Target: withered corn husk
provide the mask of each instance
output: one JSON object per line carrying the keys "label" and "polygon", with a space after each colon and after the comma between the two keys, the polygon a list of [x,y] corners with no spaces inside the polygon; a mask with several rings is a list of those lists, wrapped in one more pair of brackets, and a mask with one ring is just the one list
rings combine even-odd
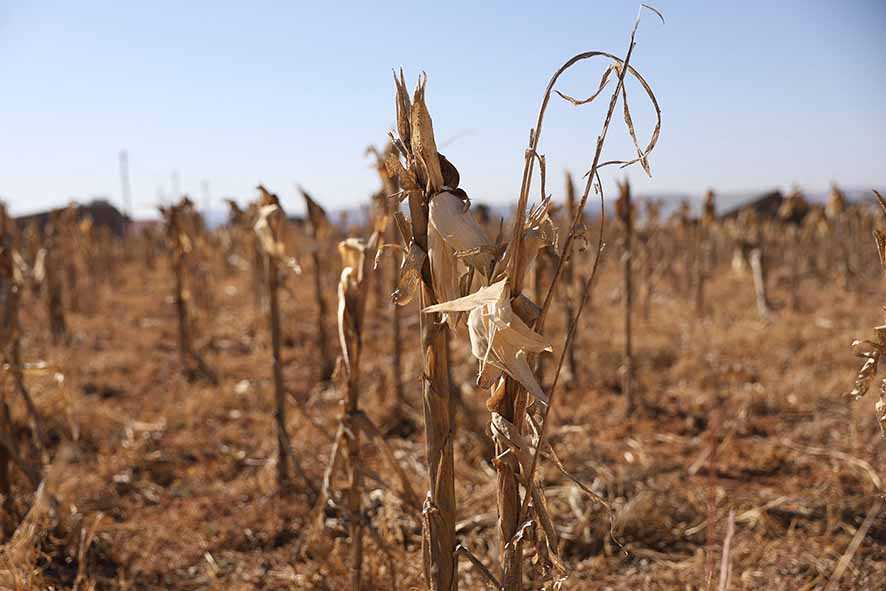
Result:
{"label": "withered corn husk", "polygon": [[494,284],[479,290],[467,296],[425,308],[424,313],[457,312],[468,312],[468,330],[473,355],[480,361],[478,381],[482,386],[491,386],[503,371],[519,382],[537,399],[547,403],[547,398],[528,362],[527,354],[553,350],[548,340],[531,329],[514,312],[511,306],[508,279],[503,279]]}

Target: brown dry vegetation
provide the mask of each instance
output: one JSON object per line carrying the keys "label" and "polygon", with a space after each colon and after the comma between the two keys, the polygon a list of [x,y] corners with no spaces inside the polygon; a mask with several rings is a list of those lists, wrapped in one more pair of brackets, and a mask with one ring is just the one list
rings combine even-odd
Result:
{"label": "brown dry vegetation", "polygon": [[[524,157],[522,181],[513,220],[474,218],[458,169],[437,148],[422,75],[410,98],[402,71],[396,81],[396,129],[386,150],[374,152],[383,188],[374,195],[368,227],[335,227],[305,192],[311,225],[287,220],[277,196],[260,185],[261,198],[242,211],[232,201],[230,224],[209,232],[189,198],[162,211],[167,232],[131,232],[121,241],[69,208],[21,229],[0,208],[0,352],[4,361],[0,409],[0,589],[50,589],[502,589],[874,589],[886,579],[886,512],[882,512],[886,379],[874,412],[865,398],[886,350],[886,327],[851,347],[863,360],[860,371],[846,345],[880,323],[886,248],[882,218],[866,204],[849,204],[835,186],[827,207],[809,204],[800,192],[769,195],[756,205],[717,218],[713,191],[698,218],[685,201],[668,221],[660,220],[660,205],[633,195],[626,179],[620,183],[613,224],[587,207],[602,191],[600,168],[638,164],[646,172],[661,129],[661,110],[650,86],[631,64],[637,19],[624,58],[596,51],[577,54],[556,70],[546,88]],[[546,158],[539,152],[544,114],[554,95],[579,107],[601,95],[614,82],[582,192],[569,179],[564,196],[548,193]],[[556,90],[561,73],[593,57],[609,63],[594,95],[579,101]],[[626,79],[643,90],[656,117],[648,142],[641,148],[628,104]],[[603,161],[603,146],[617,110],[637,152],[629,160]],[[537,163],[539,203],[530,203]]]}
{"label": "brown dry vegetation", "polygon": [[[561,556],[573,568],[565,588],[657,589],[703,588],[712,563],[717,573],[729,511],[735,513],[731,589],[822,589],[878,496],[877,479],[884,469],[883,444],[868,402],[850,406],[844,397],[857,366],[846,345],[879,323],[884,290],[874,267],[845,290],[836,277],[806,278],[799,287],[799,311],[781,307],[770,321],[760,320],[749,278],[731,273],[725,253],[707,282],[705,315],[700,320],[691,297],[664,279],[657,287],[648,321],[634,320],[635,388],[646,409],[624,418],[620,368],[622,361],[621,267],[610,252],[578,335],[576,375],[561,393],[548,434],[566,469],[610,503],[615,513],[612,535],[608,514],[547,461],[538,466],[559,531]],[[46,360],[47,370],[31,370],[25,377],[48,430],[50,461],[39,503],[24,476],[12,468],[14,509],[19,517],[30,510],[0,560],[3,588],[160,589],[340,589],[348,587],[349,530],[336,514],[312,515],[303,483],[296,481],[290,494],[279,495],[275,479],[274,400],[266,316],[253,305],[249,272],[227,273],[213,261],[213,308],[199,316],[198,348],[219,375],[219,385],[187,380],[179,370],[172,275],[166,264],[149,270],[135,249],[115,266],[112,281],[81,295],[97,312],[67,314],[71,343],[52,345],[45,306],[28,294],[22,312],[25,361]],[[295,453],[308,476],[319,486],[340,414],[343,382],[318,383],[323,364],[316,343],[312,280],[290,277],[282,296],[284,377],[291,394],[288,427]],[[456,382],[463,392],[455,447],[459,539],[487,564],[495,564],[496,486],[486,434],[467,427],[486,424],[485,391],[473,387],[475,363],[460,338],[452,348]],[[363,578],[366,588],[422,588],[420,522],[396,497],[397,478],[369,442],[360,457],[389,487],[367,479],[364,509],[385,550],[367,535]],[[370,296],[364,332],[362,408],[377,425],[391,425],[394,399],[390,376],[390,309]],[[886,518],[875,517],[837,588],[874,589],[886,574]],[[387,433],[387,441],[419,492],[425,488],[424,446],[418,411]],[[419,402],[417,313],[410,306],[403,327],[406,399],[415,410]],[[22,401],[8,393],[20,449],[38,465]],[[775,304],[790,301],[788,274],[783,264],[770,272],[770,297]],[[480,576],[463,560],[459,572],[463,589],[484,589]],[[338,267],[331,265],[323,274],[332,295]],[[576,275],[588,272],[588,254],[577,256]],[[562,321],[552,316],[549,334],[563,335]]]}

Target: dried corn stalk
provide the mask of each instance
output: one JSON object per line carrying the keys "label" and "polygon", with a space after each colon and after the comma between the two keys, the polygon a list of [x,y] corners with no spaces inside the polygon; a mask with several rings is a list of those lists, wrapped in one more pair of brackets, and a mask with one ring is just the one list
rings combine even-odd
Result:
{"label": "dried corn stalk", "polygon": [[24,460],[19,451],[6,397],[6,375],[11,374],[16,388],[26,404],[31,421],[35,440],[39,449],[43,449],[44,441],[42,423],[32,400],[24,384],[20,348],[19,305],[24,284],[23,277],[23,261],[16,251],[14,245],[14,223],[8,215],[4,204],[0,202],[0,354],[3,375],[0,384],[0,493],[3,497],[3,509],[8,517],[15,516],[10,477],[10,467],[13,463],[26,475],[36,488],[40,475]]}
{"label": "dried corn stalk", "polygon": [[218,380],[215,373],[193,346],[191,330],[190,308],[191,292],[188,288],[188,260],[194,248],[194,218],[197,214],[190,199],[184,197],[179,203],[160,210],[166,222],[167,241],[169,245],[169,253],[174,275],[174,299],[176,308],[178,325],[178,347],[182,372],[189,378],[201,376],[213,384],[217,384]]}
{"label": "dried corn stalk", "polygon": [[[444,179],[443,158],[437,153],[432,123],[425,101],[425,77],[420,78],[411,100],[401,71],[399,78],[395,76],[396,96],[397,134],[393,139],[397,152],[388,156],[386,163],[388,173],[399,178],[402,189],[400,196],[408,200],[411,220],[396,218],[406,252],[401,268],[398,287],[393,296],[394,302],[401,305],[409,302],[417,290],[423,307],[436,304],[440,295],[457,293],[458,277],[455,272],[457,264],[454,240],[462,238],[451,236],[450,216],[460,219],[468,204],[458,195],[458,173],[450,163],[446,168],[448,178]],[[423,363],[422,397],[426,432],[429,488],[423,507],[423,555],[424,575],[430,589],[437,591],[450,591],[457,588],[455,525],[456,521],[453,448],[454,430],[454,400],[451,392],[448,349],[449,334],[442,316],[436,314],[420,317],[421,347]],[[435,213],[433,225],[429,219],[432,205]]]}
{"label": "dried corn stalk", "polygon": [[61,262],[64,257],[62,246],[61,226],[62,222],[59,211],[53,211],[45,229],[45,237],[41,260],[41,273],[47,300],[47,308],[50,327],[50,332],[53,344],[58,344],[68,339],[68,332],[63,300],[63,288],[61,274]]}
{"label": "dried corn stalk", "polygon": [[95,241],[94,222],[90,216],[85,216],[78,222],[77,229],[78,237],[77,241],[79,245],[81,258],[89,290],[91,297],[86,299],[84,303],[83,311],[88,314],[93,314],[96,310],[97,305],[98,289],[97,276],[95,268],[95,261],[98,249]]}
{"label": "dried corn stalk", "polygon": [[642,307],[644,320],[648,322],[651,316],[651,305],[656,284],[661,275],[670,267],[670,261],[668,254],[664,250],[660,234],[661,203],[657,200],[647,199],[645,203],[645,219],[643,227],[638,233],[638,237],[643,250],[643,277],[644,289]]}
{"label": "dried corn stalk", "polygon": [[638,402],[635,398],[633,386],[634,382],[634,368],[632,334],[633,306],[634,295],[633,290],[633,235],[635,212],[629,183],[626,178],[619,186],[620,195],[615,205],[617,219],[621,222],[623,233],[623,284],[624,306],[624,348],[623,389],[627,413],[633,412]]}
{"label": "dried corn stalk", "polygon": [[[3,497],[3,508],[7,518],[14,516],[14,502],[9,471],[11,458],[16,451],[7,447],[3,442],[14,440],[8,404],[6,400],[5,375],[10,367],[8,351],[13,341],[18,339],[18,303],[20,295],[21,277],[13,262],[12,249],[11,222],[6,212],[5,204],[0,203],[0,252],[0,304],[2,304],[2,323],[0,325],[0,351],[3,355],[4,367],[4,378],[0,385],[0,430],[3,436],[0,446],[0,493]],[[4,531],[15,528],[3,527]]]}
{"label": "dried corn stalk", "polygon": [[79,241],[79,233],[77,205],[71,202],[61,213],[59,217],[59,237],[62,248],[64,263],[65,292],[67,297],[67,309],[74,313],[81,312],[79,293],[79,270],[78,260],[81,254],[81,249]]}
{"label": "dried corn stalk", "polygon": [[736,243],[732,264],[734,270],[741,272],[746,268],[750,267],[758,312],[764,320],[769,318],[771,314],[771,308],[767,288],[767,270],[764,246],[764,225],[753,210],[744,210],[739,215],[737,219],[730,225],[729,229]]}
{"label": "dried corn stalk", "polygon": [[315,299],[318,311],[317,318],[317,341],[321,357],[321,376],[323,381],[330,380],[336,365],[329,343],[326,327],[326,321],[328,313],[326,301],[323,294],[323,267],[321,263],[321,253],[332,234],[332,227],[324,210],[304,189],[299,188],[306,204],[309,222],[309,237],[311,241],[311,255],[313,271]]}
{"label": "dried corn stalk", "polygon": [[[344,515],[351,540],[351,588],[356,590],[362,587],[363,549],[363,533],[366,528],[380,548],[387,553],[384,543],[366,519],[362,507],[362,493],[365,468],[360,457],[361,434],[374,442],[400,481],[401,487],[400,496],[409,508],[418,513],[419,505],[406,474],[397,462],[379,430],[359,406],[360,382],[360,366],[370,282],[370,263],[375,260],[375,252],[386,227],[386,216],[376,218],[374,232],[368,241],[352,238],[340,242],[338,248],[343,265],[338,288],[338,332],[341,349],[342,369],[346,384],[346,388],[340,421],[323,481],[322,498],[319,508],[323,523],[327,523],[327,515],[337,512]],[[349,477],[341,499],[335,495],[332,485],[339,463],[340,455],[344,460],[344,469]]]}
{"label": "dried corn stalk", "polygon": [[[575,262],[570,256],[564,264],[562,278],[565,293],[563,311],[565,320],[564,325],[568,326],[574,316],[577,285],[575,277]],[[578,206],[575,185],[571,174],[567,172],[565,176],[565,183],[566,221],[578,218],[580,226],[584,232],[585,223],[583,211],[578,211]],[[578,370],[576,360],[576,345],[572,346],[567,353],[567,368],[570,380],[574,382],[578,380]]]}
{"label": "dried corn stalk", "polygon": [[[391,347],[392,365],[391,370],[395,401],[394,416],[396,420],[403,420],[405,408],[405,394],[402,377],[401,309],[393,300],[390,304],[390,316],[392,328],[391,335]],[[382,188],[375,198],[379,214],[387,218],[393,217],[391,200],[399,191],[399,178],[388,173],[385,163],[388,157],[396,158],[395,148],[389,141],[383,153],[372,147],[367,151],[375,155],[377,171],[382,183]],[[393,294],[399,287],[400,276],[398,267],[394,267],[393,271],[390,275],[390,287]],[[394,245],[396,228],[392,225],[385,230],[384,242]],[[387,287],[382,274],[378,279],[376,284],[382,293]]]}
{"label": "dried corn stalk", "polygon": [[347,386],[347,392],[343,413],[342,423],[347,443],[344,456],[349,478],[346,503],[349,519],[351,542],[351,589],[358,591],[362,583],[363,526],[362,501],[362,469],[360,463],[360,425],[356,420],[359,413],[360,373],[360,359],[362,350],[364,322],[368,294],[369,274],[368,261],[374,259],[374,251],[381,233],[376,230],[368,243],[353,238],[340,242],[338,248],[343,265],[338,288],[338,317],[339,337]]}
{"label": "dried corn stalk", "polygon": [[[366,244],[356,238],[340,242],[338,247],[343,263],[343,268],[338,287],[338,319],[339,337],[347,382],[347,394],[343,411],[343,425],[359,411],[360,358],[362,346],[362,333],[367,291],[366,286]],[[360,442],[358,429],[346,430],[345,463],[350,476],[347,488],[347,508],[349,519],[349,532],[351,540],[351,587],[353,591],[361,589],[363,552],[362,477],[359,452]]]}
{"label": "dried corn stalk", "polygon": [[708,276],[708,272],[714,258],[712,234],[716,232],[717,225],[716,206],[716,198],[713,190],[708,190],[705,195],[701,216],[697,221],[695,225],[696,238],[694,242],[695,254],[694,278],[695,290],[695,311],[699,317],[703,317],[705,313],[705,287]]}
{"label": "dried corn stalk", "polygon": [[[647,84],[629,65],[636,25],[624,60],[599,52],[588,52],[569,59],[554,75],[548,85],[525,155],[523,179],[511,239],[504,253],[493,247],[492,271],[486,276],[487,286],[472,294],[425,308],[430,313],[445,312],[450,315],[469,310],[468,326],[474,354],[481,360],[479,380],[483,383],[495,377],[491,370],[505,372],[493,383],[487,404],[492,416],[491,427],[496,444],[497,494],[499,514],[498,527],[500,539],[501,588],[510,591],[523,589],[523,546],[532,539],[545,540],[537,545],[538,556],[548,558],[537,565],[544,578],[559,579],[566,569],[556,554],[556,533],[550,522],[541,490],[535,487],[534,471],[546,424],[544,419],[536,438],[525,437],[528,405],[534,403],[542,407],[546,419],[551,397],[541,389],[537,375],[524,370],[532,366],[528,357],[549,348],[540,331],[573,243],[580,234],[580,221],[577,214],[565,240],[544,302],[534,303],[522,293],[525,276],[539,248],[538,240],[545,235],[547,221],[544,190],[544,163],[537,150],[545,110],[559,76],[576,62],[602,55],[613,60],[612,70],[618,74],[618,80],[598,142],[586,187],[577,211],[584,208],[600,165],[640,163],[647,168],[646,158],[658,139],[658,124],[648,147],[640,149],[635,137],[627,106],[623,83],[628,72],[642,83],[658,112],[657,104]],[[619,97],[625,98],[625,122],[637,146],[638,158],[601,164],[600,157],[611,117]],[[535,161],[541,162],[542,196],[540,207],[530,209],[527,205]],[[585,284],[582,302],[572,323],[565,349],[571,345],[575,324],[587,299],[594,273]],[[462,237],[471,236],[469,223],[463,223]],[[563,356],[554,378],[555,385],[562,367]],[[594,97],[605,86],[607,74]],[[531,504],[533,519],[526,521]],[[520,486],[527,490],[521,501]]]}
{"label": "dried corn stalk", "polygon": [[[879,364],[886,351],[886,325],[874,328],[874,339],[869,341],[861,341],[857,340],[852,343],[852,349],[856,356],[865,359],[857,374],[853,388],[849,395],[851,399],[858,400],[864,397],[876,378]],[[875,405],[875,412],[883,437],[886,438],[886,379],[882,379],[880,385],[880,396]],[[878,228],[874,230],[875,243],[882,267],[886,272],[886,232]],[[879,193],[874,191],[885,217],[886,215],[886,201]]]}
{"label": "dried corn stalk", "polygon": [[284,491],[290,486],[289,469],[289,461],[307,485],[309,492],[315,493],[311,482],[306,476],[293,452],[286,426],[286,390],[284,380],[281,347],[281,324],[279,302],[279,291],[282,269],[288,268],[296,272],[301,272],[295,259],[286,255],[284,244],[284,235],[286,219],[277,197],[259,184],[261,196],[258,205],[258,218],[254,226],[254,230],[263,251],[267,285],[269,329],[271,334],[275,407],[274,416],[278,451],[276,464],[278,485]]}

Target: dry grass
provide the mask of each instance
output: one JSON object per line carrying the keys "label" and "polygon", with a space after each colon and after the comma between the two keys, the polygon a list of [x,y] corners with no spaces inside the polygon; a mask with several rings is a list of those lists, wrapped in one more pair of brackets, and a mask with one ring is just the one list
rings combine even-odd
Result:
{"label": "dry grass", "polygon": [[[866,469],[845,458],[858,458],[883,475],[884,461],[877,426],[867,408],[847,408],[840,396],[854,367],[844,348],[854,335],[880,321],[875,305],[884,295],[876,282],[865,283],[869,291],[844,292],[838,282],[802,283],[803,312],[783,311],[772,325],[758,320],[752,288],[721,264],[708,283],[710,315],[700,324],[684,293],[663,283],[656,294],[650,322],[636,324],[637,386],[653,407],[652,414],[622,418],[620,411],[621,318],[601,312],[618,303],[621,270],[610,264],[601,271],[592,328],[579,332],[580,370],[575,386],[566,389],[548,434],[564,465],[612,505],[618,513],[616,537],[630,553],[626,556],[610,537],[607,513],[550,463],[539,466],[559,532],[561,554],[574,568],[566,587],[581,588],[584,581],[617,589],[660,588],[699,584],[703,577],[708,490],[714,490],[717,540],[722,538],[729,510],[737,512],[731,553],[732,589],[801,588],[825,585],[879,493]],[[166,300],[174,279],[167,268],[146,271],[141,260],[123,265],[115,290],[103,289],[97,303],[106,315],[71,315],[72,347],[54,347],[45,331],[28,331],[23,345],[29,360],[44,359],[66,378],[60,383],[51,373],[27,376],[36,403],[45,415],[54,458],[45,488],[59,500],[59,511],[42,516],[37,527],[30,516],[5,552],[17,559],[2,567],[37,588],[74,584],[81,529],[104,513],[86,560],[98,589],[342,588],[348,583],[348,536],[335,523],[320,536],[323,546],[307,550],[303,537],[311,518],[305,492],[279,498],[274,481],[273,395],[267,364],[266,319],[251,310],[248,272],[220,279],[217,314],[204,331],[213,337],[207,356],[220,373],[220,387],[185,380],[176,373],[176,313]],[[480,435],[461,429],[455,439],[458,538],[487,564],[494,564],[495,495]],[[363,463],[391,487],[368,481],[371,520],[395,557],[399,588],[422,587],[419,529],[398,493],[397,476],[373,445],[361,449]],[[298,315],[295,300],[283,297],[283,370],[293,394],[326,433],[335,433],[340,392],[315,386],[314,319]],[[389,323],[368,317],[362,402],[369,417],[380,422],[395,400],[382,385]],[[886,527],[881,516],[874,518],[841,578],[842,588],[871,588],[882,572]],[[306,416],[292,412],[287,420],[294,448],[310,478],[320,481],[332,445]],[[387,440],[415,489],[423,488],[423,436],[417,433]],[[466,351],[455,348],[453,378],[463,389],[468,411],[482,414],[485,395],[471,386],[473,365]],[[390,560],[370,542],[364,559],[365,586],[389,589]],[[696,460],[708,450],[707,419],[715,408],[722,413],[714,474]],[[13,472],[17,511],[37,516],[25,477]],[[44,308],[29,300],[23,314],[28,325],[45,326]],[[481,576],[464,564],[459,574],[464,588],[481,588]],[[414,348],[406,347],[404,362],[414,385],[420,361]],[[26,408],[12,399],[14,423],[27,426]],[[295,282],[296,300],[309,301],[311,282]],[[810,454],[809,447],[841,452],[846,457]],[[775,277],[772,298],[788,298]],[[417,339],[415,324],[407,325],[405,339]],[[562,334],[563,326],[552,317],[551,334]],[[407,389],[407,401],[417,405],[416,389]]]}

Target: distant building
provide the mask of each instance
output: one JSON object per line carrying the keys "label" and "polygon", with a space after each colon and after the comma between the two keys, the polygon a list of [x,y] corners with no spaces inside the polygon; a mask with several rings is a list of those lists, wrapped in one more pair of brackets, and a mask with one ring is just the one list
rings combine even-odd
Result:
{"label": "distant building", "polygon": [[[122,237],[130,220],[107,200],[99,199],[86,204],[77,204],[77,211],[78,219],[90,217],[96,227],[108,227],[115,236]],[[67,208],[55,208],[57,209],[15,217],[20,228],[24,228],[35,222],[38,228],[42,231],[52,213],[62,211]]]}
{"label": "distant building", "polygon": [[760,218],[778,219],[779,212],[784,203],[785,198],[780,191],[775,190],[730,209],[719,216],[720,220],[736,219],[743,211],[752,210]]}

